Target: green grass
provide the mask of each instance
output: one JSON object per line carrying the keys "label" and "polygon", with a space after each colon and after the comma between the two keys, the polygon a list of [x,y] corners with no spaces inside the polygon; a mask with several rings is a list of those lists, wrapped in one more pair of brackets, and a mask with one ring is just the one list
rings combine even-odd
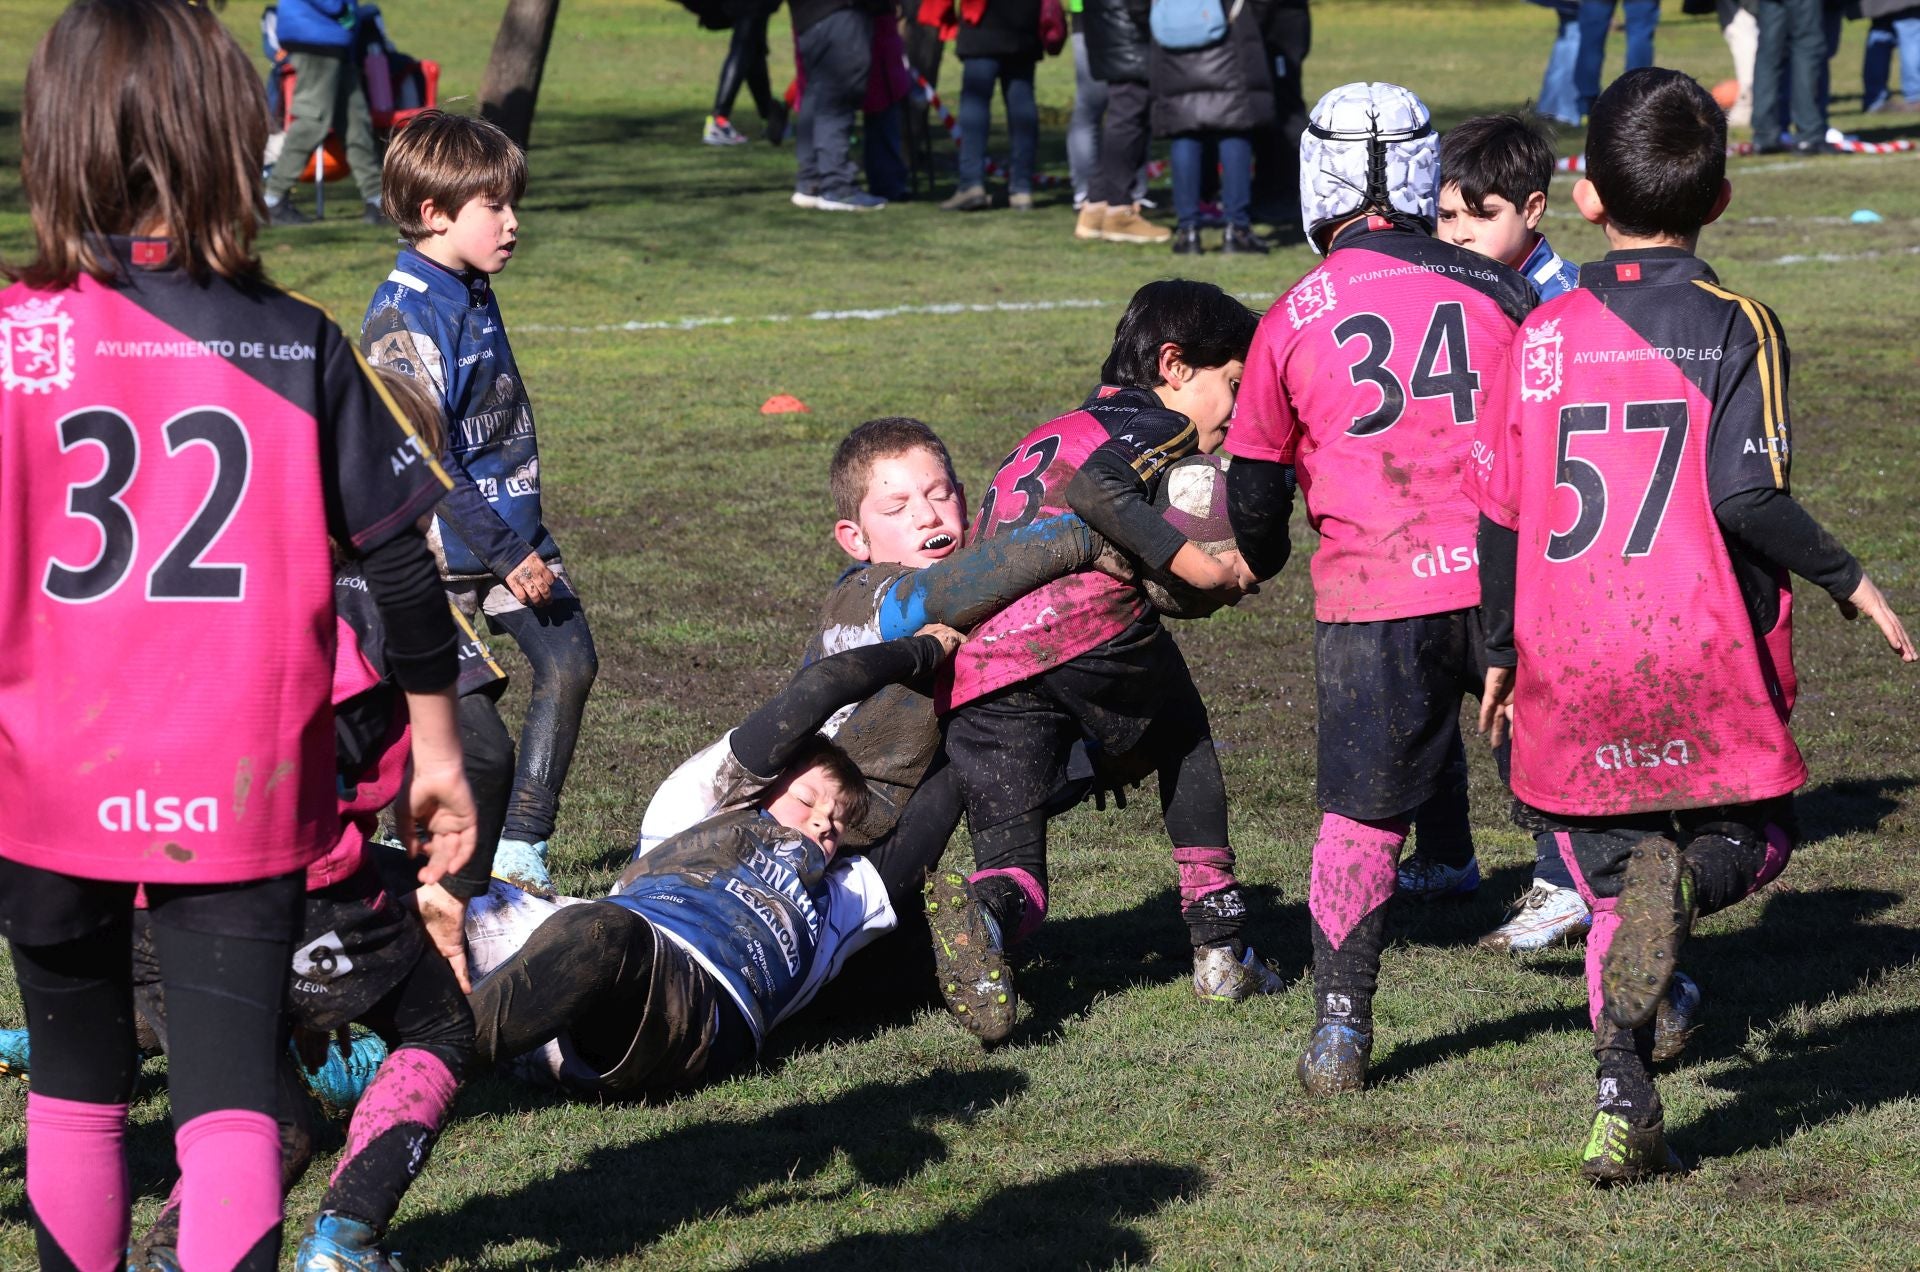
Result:
{"label": "green grass", "polygon": [[[1684,1182],[1596,1195],[1573,1178],[1591,1077],[1578,952],[1513,962],[1471,948],[1524,883],[1528,851],[1477,753],[1478,836],[1488,881],[1474,901],[1399,914],[1383,973],[1376,1088],[1324,1106],[1304,1101],[1290,1073],[1312,1015],[1305,989],[1229,1012],[1193,1002],[1164,842],[1145,796],[1123,812],[1080,810],[1056,824],[1054,913],[1020,982],[1030,1005],[1011,1044],[986,1055],[937,1013],[912,943],[868,957],[747,1076],[659,1107],[583,1106],[490,1078],[474,1082],[393,1235],[414,1266],[748,1268],[1177,1266],[1910,1266],[1920,1230],[1913,1063],[1920,1039],[1913,678],[1803,589],[1797,730],[1814,774],[1802,807],[1807,841],[1780,884],[1705,926],[1686,958],[1710,997],[1692,1055],[1661,1080],[1675,1142],[1700,1168]],[[867,218],[811,216],[787,207],[792,150],[702,148],[696,138],[724,43],[666,1],[569,0],[561,14],[534,136],[523,248],[499,288],[542,423],[548,512],[591,612],[603,664],[556,847],[565,886],[604,889],[658,780],[783,680],[836,569],[824,472],[835,440],[870,415],[910,412],[939,427],[975,489],[1014,437],[1076,402],[1094,374],[1125,296],[1177,264],[1157,251],[1075,243],[1061,193],[1032,215],[943,216],[923,202]],[[1795,352],[1796,490],[1911,615],[1920,605],[1913,331],[1920,285],[1913,155],[1733,163],[1735,205],[1703,245],[1724,280],[1779,311]],[[1310,606],[1298,567],[1241,609],[1180,633],[1215,716],[1258,943],[1294,972],[1307,962],[1304,895],[1313,826]],[[1414,85],[1446,123],[1534,95],[1552,21],[1534,5],[1357,1],[1319,4],[1308,90],[1376,76]],[[263,239],[273,273],[353,323],[391,259],[379,235],[345,221]],[[23,65],[55,5],[0,0],[0,255],[19,260],[31,237],[12,161]],[[389,14],[401,47],[440,59],[448,97],[476,89],[498,6],[412,0]],[[29,1266],[18,1092],[0,1093],[0,1265]],[[159,1204],[170,1165],[166,1102],[156,1082],[139,1096],[131,1141],[141,1220]],[[1259,261],[1208,255],[1177,266],[1251,297],[1274,295],[1311,264],[1298,246]],[[1667,9],[1659,55],[1712,84],[1728,72],[1716,26]],[[1043,166],[1061,173],[1071,67],[1042,68]],[[816,322],[814,310],[1065,301],[1096,305]],[[1571,214],[1562,178],[1548,230],[1565,256],[1590,260],[1600,240]],[[1834,70],[1835,91],[1854,105],[1863,26],[1851,23]],[[325,1157],[289,1203],[297,1225],[318,1202]],[[809,403],[808,415],[761,417],[759,403],[782,391]],[[603,327],[726,317],[735,323],[638,332]],[[783,13],[773,34],[779,83],[790,55]],[[226,17],[251,47],[252,6],[234,6]],[[1840,125],[1889,136],[1881,120],[1840,115]],[[1845,223],[1862,206],[1887,217],[1874,227]]]}

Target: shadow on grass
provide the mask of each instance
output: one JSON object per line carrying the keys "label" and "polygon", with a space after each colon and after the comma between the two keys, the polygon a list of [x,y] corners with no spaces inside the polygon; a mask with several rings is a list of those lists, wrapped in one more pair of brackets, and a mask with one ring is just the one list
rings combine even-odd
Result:
{"label": "shadow on grass", "polygon": [[[899,1186],[948,1156],[947,1142],[935,1127],[942,1123],[963,1123],[1026,1090],[1026,1076],[1011,1068],[997,1067],[964,1073],[938,1072],[900,1083],[867,1083],[830,1099],[793,1104],[751,1119],[705,1121],[672,1130],[656,1138],[596,1149],[557,1177],[535,1181],[510,1194],[478,1192],[457,1209],[404,1224],[397,1245],[435,1251],[435,1257],[456,1265],[479,1259],[491,1242],[527,1238],[555,1248],[555,1253],[521,1265],[538,1269],[572,1267],[582,1260],[615,1258],[645,1246],[681,1224],[703,1220],[723,1209],[737,1216],[801,1201],[823,1201],[809,1181],[845,1158],[859,1181],[847,1193]],[[742,1198],[763,1189],[767,1192],[748,1203]]]}
{"label": "shadow on grass", "polygon": [[1009,1186],[923,1230],[909,1233],[867,1233],[845,1237],[811,1253],[748,1264],[752,1272],[838,1272],[847,1268],[996,1269],[1053,1268],[1146,1264],[1156,1254],[1152,1245],[1130,1222],[1198,1193],[1204,1180],[1196,1169],[1153,1162],[1131,1161],[1081,1168],[1035,1182]]}
{"label": "shadow on grass", "polygon": [[1389,940],[1404,939],[1416,945],[1442,947],[1470,945],[1504,921],[1511,906],[1525,892],[1532,875],[1532,862],[1504,867],[1485,874],[1477,891],[1467,896],[1423,901],[1396,894],[1389,922]]}
{"label": "shadow on grass", "polygon": [[1462,1030],[1395,1047],[1383,1060],[1368,1069],[1369,1085],[1379,1085],[1412,1075],[1425,1068],[1495,1045],[1524,1042],[1536,1034],[1579,1029],[1585,1022],[1583,1011],[1555,1007],[1533,1009],[1513,1014],[1503,1019],[1483,1022]]}
{"label": "shadow on grass", "polygon": [[1801,847],[1807,847],[1831,838],[1876,831],[1886,819],[1902,808],[1901,796],[1916,786],[1915,778],[1903,776],[1882,776],[1830,781],[1797,796],[1794,802],[1802,836]]}

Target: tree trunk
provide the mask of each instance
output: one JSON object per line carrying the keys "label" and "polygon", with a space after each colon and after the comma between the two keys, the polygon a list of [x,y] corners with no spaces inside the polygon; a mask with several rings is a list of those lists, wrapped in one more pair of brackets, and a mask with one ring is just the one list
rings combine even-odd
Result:
{"label": "tree trunk", "polygon": [[509,0],[483,80],[480,97],[482,116],[502,128],[523,150],[528,145],[538,91],[561,0]]}

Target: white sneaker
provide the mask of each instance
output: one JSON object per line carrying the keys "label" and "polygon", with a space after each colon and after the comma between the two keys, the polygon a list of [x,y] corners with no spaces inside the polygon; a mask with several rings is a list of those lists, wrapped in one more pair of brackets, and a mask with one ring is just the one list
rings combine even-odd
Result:
{"label": "white sneaker", "polygon": [[792,193],[790,201],[794,207],[810,210],[818,210],[821,206],[822,200],[818,195],[810,194],[797,190]]}
{"label": "white sneaker", "polygon": [[1285,990],[1285,980],[1276,968],[1260,959],[1251,947],[1247,947],[1243,955],[1236,960],[1230,945],[1200,947],[1194,951],[1193,984],[1196,995],[1204,1001],[1237,1002],[1256,995],[1278,994]]}
{"label": "white sneaker", "polygon": [[1534,951],[1584,936],[1592,926],[1591,911],[1577,891],[1535,880],[1528,892],[1517,902],[1509,921],[1481,938],[1477,943],[1480,948],[1511,951]]}
{"label": "white sneaker", "polygon": [[863,191],[856,191],[849,197],[842,199],[819,196],[812,205],[817,210],[836,212],[873,212],[887,207],[887,200]]}

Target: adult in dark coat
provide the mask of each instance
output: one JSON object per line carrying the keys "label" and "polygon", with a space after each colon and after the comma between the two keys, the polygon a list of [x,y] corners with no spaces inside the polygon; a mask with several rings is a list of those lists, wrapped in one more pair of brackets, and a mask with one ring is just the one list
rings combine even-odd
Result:
{"label": "adult in dark coat", "polygon": [[1150,0],[1084,0],[1082,16],[1090,74],[1107,85],[1107,104],[1101,131],[1100,156],[1075,231],[1076,237],[1126,243],[1165,243],[1172,234],[1143,218],[1131,195],[1136,176],[1145,160],[1150,138]]}
{"label": "adult in dark coat", "polygon": [[1206,142],[1217,142],[1221,167],[1221,198],[1227,222],[1223,250],[1265,253],[1269,249],[1251,231],[1252,134],[1274,122],[1274,75],[1261,28],[1269,7],[1254,0],[1233,0],[1226,37],[1199,49],[1170,50],[1155,41],[1149,60],[1154,135],[1171,138],[1175,206],[1178,222],[1172,250],[1189,255],[1202,250],[1197,221]]}
{"label": "adult in dark coat", "polygon": [[1041,0],[964,0],[955,50],[962,63],[960,176],[958,192],[940,206],[948,210],[979,210],[992,206],[984,185],[987,134],[990,126],[992,96],[997,83],[1001,87],[1011,145],[1008,185],[1011,207],[1030,210],[1039,124],[1034,88],[1035,67],[1043,52],[1039,32]]}

